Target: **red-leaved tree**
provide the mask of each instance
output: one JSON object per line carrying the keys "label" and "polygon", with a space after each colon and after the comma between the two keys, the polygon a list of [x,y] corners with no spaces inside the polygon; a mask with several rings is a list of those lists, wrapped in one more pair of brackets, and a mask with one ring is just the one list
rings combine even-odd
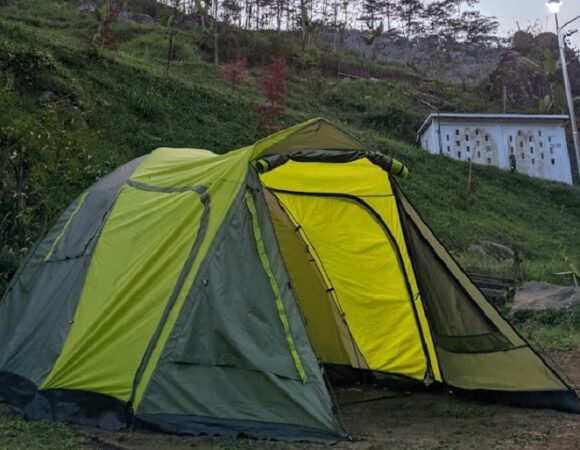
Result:
{"label": "red-leaved tree", "polygon": [[113,50],[117,49],[118,44],[112,33],[112,26],[117,20],[124,6],[124,0],[108,0],[106,6],[106,10],[100,20],[100,24],[99,29],[95,38],[96,43],[101,46],[108,49]]}
{"label": "red-leaved tree", "polygon": [[268,133],[272,133],[278,131],[280,127],[279,119],[281,115],[287,108],[285,102],[285,98],[288,87],[288,67],[284,58],[274,58],[270,65],[264,67],[260,81],[260,85],[265,96],[270,103],[258,106],[257,111],[257,116],[258,124],[262,129]]}
{"label": "red-leaved tree", "polygon": [[234,90],[235,90],[241,85],[245,82],[247,74],[247,61],[245,57],[241,57],[236,60],[230,63],[224,65],[220,67],[220,75],[225,81],[231,85]]}

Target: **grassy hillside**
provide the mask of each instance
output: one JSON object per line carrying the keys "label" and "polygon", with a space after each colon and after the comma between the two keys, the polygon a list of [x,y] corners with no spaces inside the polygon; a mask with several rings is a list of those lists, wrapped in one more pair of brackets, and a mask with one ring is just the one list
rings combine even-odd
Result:
{"label": "grassy hillside", "polygon": [[[98,24],[94,16],[77,12],[77,0],[9,0],[0,10],[0,292],[21,256],[47,229],[60,211],[81,191],[116,166],[161,146],[196,147],[222,152],[252,143],[263,136],[256,124],[256,106],[264,101],[257,85],[258,67],[252,67],[249,81],[236,92],[219,78],[215,67],[206,62],[207,37],[198,32],[179,30],[176,37],[176,58],[167,77],[163,74],[168,31],[161,25],[152,26],[117,24],[115,30],[120,50],[113,52],[95,49],[90,42]],[[411,168],[411,177],[402,183],[409,196],[455,254],[470,270],[511,275],[516,269],[510,261],[500,263],[468,253],[468,246],[481,240],[495,240],[520,251],[526,278],[554,280],[553,272],[566,270],[565,256],[580,263],[580,233],[577,229],[580,212],[579,189],[505,173],[493,168],[474,167],[471,191],[467,191],[469,165],[420,152],[412,145],[414,133],[431,103],[443,109],[467,111],[494,111],[498,107],[479,90],[469,91],[422,77],[406,68],[368,65],[369,70],[389,80],[377,82],[339,80],[328,76],[339,58],[343,67],[364,63],[352,56],[318,53],[319,70],[293,72],[284,123],[288,126],[314,116],[324,116],[336,122],[374,148],[403,160]],[[295,62],[298,50],[290,37],[273,33],[239,34],[240,48],[255,62],[275,52]]]}

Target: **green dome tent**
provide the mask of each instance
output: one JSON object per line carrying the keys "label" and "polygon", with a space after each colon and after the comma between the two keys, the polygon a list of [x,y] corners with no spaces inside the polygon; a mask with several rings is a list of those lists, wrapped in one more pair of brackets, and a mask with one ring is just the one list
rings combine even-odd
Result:
{"label": "green dome tent", "polygon": [[336,418],[322,371],[340,368],[402,377],[421,383],[435,383],[527,405],[575,411],[578,407],[575,394],[485,299],[429,229],[391,176],[407,171],[401,164],[373,151],[323,119],[314,119],[222,156],[203,150],[162,148],[129,163],[99,181],[75,200],[23,263],[0,303],[0,400],[25,407],[27,417],[56,419],[119,429],[136,422],[170,432],[242,435],[261,438],[304,439],[336,438],[344,433]]}

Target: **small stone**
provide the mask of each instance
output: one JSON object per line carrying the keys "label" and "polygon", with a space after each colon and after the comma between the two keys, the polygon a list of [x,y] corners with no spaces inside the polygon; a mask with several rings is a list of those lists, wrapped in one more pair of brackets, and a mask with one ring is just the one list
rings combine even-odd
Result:
{"label": "small stone", "polygon": [[93,13],[96,11],[97,7],[94,3],[83,3],[78,7],[78,11],[81,12],[89,13]]}
{"label": "small stone", "polygon": [[44,91],[39,95],[38,99],[39,103],[44,104],[50,103],[56,101],[57,97],[55,93],[49,90],[45,91]]}

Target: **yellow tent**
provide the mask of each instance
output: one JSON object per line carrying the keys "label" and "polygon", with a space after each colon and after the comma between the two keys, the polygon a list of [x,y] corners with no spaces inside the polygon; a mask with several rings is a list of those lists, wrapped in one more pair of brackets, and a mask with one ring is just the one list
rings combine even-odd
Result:
{"label": "yellow tent", "polygon": [[296,439],[328,439],[344,433],[336,418],[323,374],[353,376],[360,372],[378,378],[394,376],[429,385],[434,383],[521,404],[578,411],[576,395],[481,294],[431,231],[398,187],[394,176],[408,173],[403,164],[365,148],[360,142],[323,119],[314,119],[222,156],[205,150],[162,148],[125,165],[92,186],[73,202],[25,261],[0,302],[0,400],[27,407],[27,416],[96,424],[113,429],[144,423],[170,432],[242,435]]}

